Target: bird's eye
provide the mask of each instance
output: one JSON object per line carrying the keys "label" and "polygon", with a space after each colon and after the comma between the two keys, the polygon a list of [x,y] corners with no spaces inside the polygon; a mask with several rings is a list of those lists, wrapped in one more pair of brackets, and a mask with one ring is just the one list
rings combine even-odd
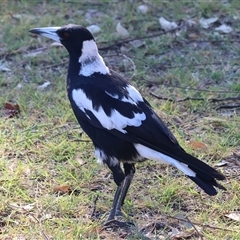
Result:
{"label": "bird's eye", "polygon": [[70,37],[68,32],[63,32],[63,39],[68,39]]}

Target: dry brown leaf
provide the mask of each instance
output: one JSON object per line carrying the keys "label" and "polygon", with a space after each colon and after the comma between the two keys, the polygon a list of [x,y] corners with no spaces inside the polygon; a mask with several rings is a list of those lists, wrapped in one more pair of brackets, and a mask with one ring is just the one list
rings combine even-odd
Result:
{"label": "dry brown leaf", "polygon": [[54,192],[57,193],[61,194],[70,193],[71,191],[70,186],[66,185],[63,185],[59,186],[55,186],[53,189]]}
{"label": "dry brown leaf", "polygon": [[207,145],[205,143],[196,141],[190,141],[188,144],[192,149],[197,150],[206,149],[207,147]]}
{"label": "dry brown leaf", "polygon": [[4,105],[4,107],[5,113],[7,118],[11,118],[19,114],[20,112],[20,108],[18,104],[16,103],[13,104],[13,103],[6,102]]}

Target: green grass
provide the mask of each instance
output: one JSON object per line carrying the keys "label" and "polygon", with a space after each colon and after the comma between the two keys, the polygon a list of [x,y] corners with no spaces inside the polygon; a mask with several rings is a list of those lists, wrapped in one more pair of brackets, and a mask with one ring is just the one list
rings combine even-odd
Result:
{"label": "green grass", "polygon": [[[234,109],[218,108],[227,105],[239,105],[239,100],[227,100],[213,103],[209,100],[239,96],[239,54],[240,44],[237,35],[239,31],[239,14],[240,6],[237,0],[230,3],[221,2],[149,1],[149,11],[146,15],[138,13],[137,8],[143,2],[133,1],[89,1],[82,3],[51,1],[47,2],[27,1],[5,1],[1,2],[0,65],[10,68],[10,72],[0,71],[0,235],[1,239],[145,239],[169,239],[173,228],[182,232],[186,231],[186,224],[174,217],[179,215],[190,220],[199,232],[192,230],[191,239],[199,239],[200,232],[203,239],[240,239],[240,222],[229,219],[224,215],[234,212],[239,213],[240,190],[239,165],[240,154],[239,107]],[[220,193],[215,197],[209,197],[201,191],[190,181],[172,167],[148,161],[137,165],[137,171],[125,203],[125,211],[136,226],[131,229],[101,229],[101,225],[111,207],[114,192],[116,187],[108,169],[99,166],[94,158],[92,144],[79,127],[70,107],[66,94],[65,84],[68,57],[65,48],[50,46],[51,41],[44,38],[33,36],[28,33],[31,28],[75,23],[84,25],[97,24],[103,31],[95,36],[103,56],[109,67],[119,72],[131,81],[150,102],[156,111],[164,120],[186,150],[213,166],[223,159],[227,161],[228,165],[216,168],[227,176],[227,180],[222,183],[229,191]],[[163,33],[157,19],[162,16],[172,21],[192,19],[198,23],[192,28],[182,28],[179,34]],[[230,22],[234,30],[231,34],[214,33],[214,26],[208,29],[202,29],[198,22],[199,18],[218,16],[221,22]],[[124,41],[116,34],[116,26],[119,21],[128,29],[132,38],[140,38],[160,33],[155,37],[140,39],[146,43],[136,50],[129,42],[117,45],[116,42]],[[8,118],[4,109],[4,102],[11,102],[19,104],[21,112],[17,117]],[[55,192],[56,187],[66,185],[71,191],[61,194]],[[207,148],[194,149],[189,142],[205,143]],[[37,87],[47,81],[51,81],[51,85],[43,91],[38,91]],[[152,96],[149,92],[175,101],[160,100]],[[202,99],[181,101],[185,97]],[[21,90],[16,87],[21,82]]]}

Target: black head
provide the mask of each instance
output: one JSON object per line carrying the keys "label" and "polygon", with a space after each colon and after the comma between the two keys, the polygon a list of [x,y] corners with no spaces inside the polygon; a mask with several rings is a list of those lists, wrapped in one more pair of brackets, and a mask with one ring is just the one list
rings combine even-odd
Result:
{"label": "black head", "polygon": [[58,42],[62,43],[69,52],[69,53],[78,52],[82,50],[82,45],[84,41],[93,40],[95,39],[93,37],[89,30],[79,25],[69,24],[61,27],[55,27],[35,28],[30,30],[31,33],[38,34],[54,40]]}

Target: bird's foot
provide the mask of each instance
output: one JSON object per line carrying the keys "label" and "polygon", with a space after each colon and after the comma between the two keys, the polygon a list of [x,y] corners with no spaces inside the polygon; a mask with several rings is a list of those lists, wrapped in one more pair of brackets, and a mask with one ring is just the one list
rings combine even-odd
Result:
{"label": "bird's foot", "polygon": [[[114,228],[118,227],[119,228],[127,228],[135,226],[131,221],[126,221],[124,220],[129,219],[127,214],[120,208],[118,208],[115,210],[112,209],[112,210],[109,215],[107,219],[104,223],[104,228],[108,228],[109,227]],[[114,218],[116,217],[117,219]]]}
{"label": "bird's foot", "polygon": [[103,229],[110,228],[130,228],[135,226],[136,225],[132,222],[125,222],[119,221],[115,219],[110,219],[112,220],[107,220],[104,224]]}

